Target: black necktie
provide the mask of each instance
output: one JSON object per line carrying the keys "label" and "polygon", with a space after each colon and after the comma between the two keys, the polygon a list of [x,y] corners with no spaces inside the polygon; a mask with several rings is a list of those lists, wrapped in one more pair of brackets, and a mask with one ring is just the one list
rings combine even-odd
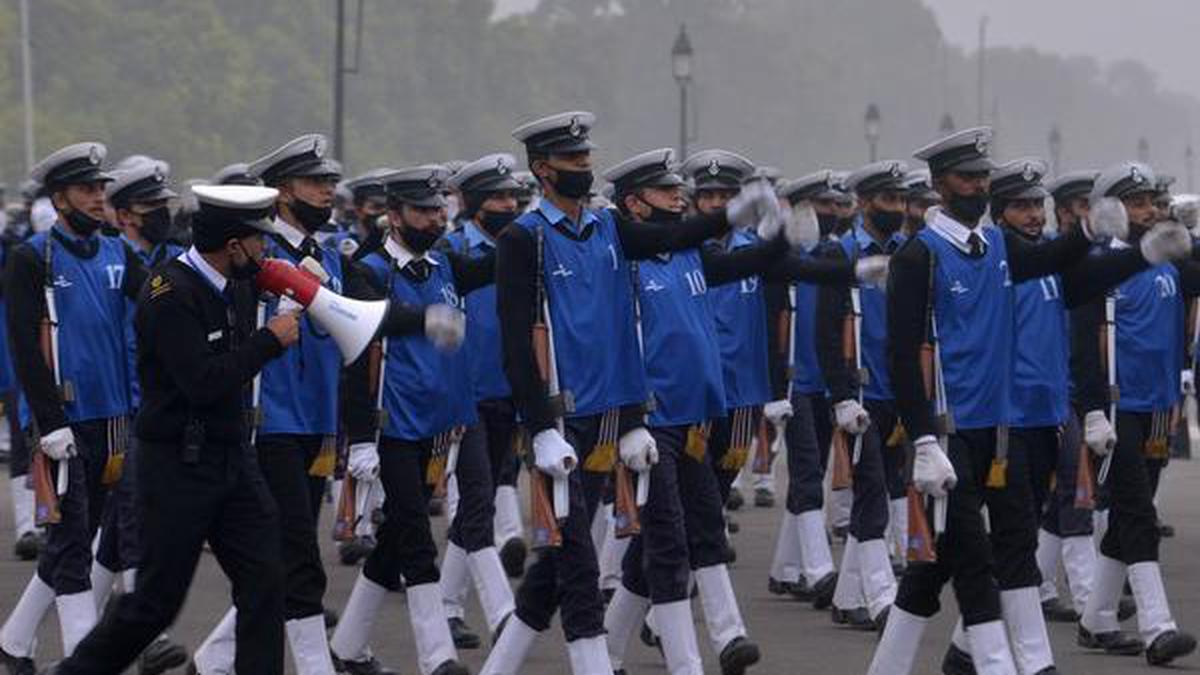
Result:
{"label": "black necktie", "polygon": [[413,259],[404,267],[405,271],[418,281],[425,281],[431,276],[431,267],[428,261],[421,259]]}
{"label": "black necktie", "polygon": [[973,257],[981,257],[984,253],[984,242],[977,232],[971,232],[967,242],[970,248],[970,255]]}
{"label": "black necktie", "polygon": [[301,242],[300,250],[304,256],[314,258],[318,263],[322,262],[322,250],[319,244],[311,237],[307,237]]}

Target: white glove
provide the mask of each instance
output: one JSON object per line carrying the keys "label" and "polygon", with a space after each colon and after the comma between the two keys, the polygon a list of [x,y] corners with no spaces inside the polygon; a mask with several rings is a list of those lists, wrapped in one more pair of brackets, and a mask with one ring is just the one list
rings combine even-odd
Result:
{"label": "white glove", "polygon": [[1111,453],[1115,446],[1117,440],[1115,432],[1110,422],[1102,411],[1094,410],[1086,413],[1084,420],[1084,438],[1086,443],[1097,455],[1106,456]]}
{"label": "white glove", "polygon": [[551,428],[537,433],[533,438],[533,449],[535,457],[535,464],[538,469],[552,478],[566,478],[577,465],[577,457],[573,448],[562,436],[557,429]]}
{"label": "white glove", "polygon": [[1112,238],[1124,240],[1128,235],[1128,215],[1124,206],[1119,199],[1111,197],[1103,197],[1091,206],[1089,216],[1084,222],[1084,231],[1090,240],[1097,241]]}
{"label": "white glove", "polygon": [[76,445],[72,430],[68,427],[64,426],[41,437],[40,447],[42,452],[52,460],[59,461],[76,456]]}
{"label": "white glove", "polygon": [[817,216],[811,205],[805,201],[791,208],[781,209],[784,222],[785,237],[790,245],[808,250],[813,248],[820,242],[820,230]]}
{"label": "white glove", "polygon": [[771,214],[778,218],[779,206],[774,192],[766,181],[754,181],[744,185],[740,191],[726,206],[726,213],[728,221],[735,227],[749,227],[757,224]]}
{"label": "white glove", "polygon": [[765,403],[763,410],[763,415],[770,423],[777,426],[786,423],[786,420],[792,416],[794,411],[790,402],[786,398]]}
{"label": "white glove", "polygon": [[347,462],[347,470],[356,479],[364,481],[374,480],[379,476],[380,462],[376,444],[371,442],[350,444]]}
{"label": "white glove", "polygon": [[862,435],[870,425],[870,416],[866,409],[857,401],[853,399],[848,399],[834,404],[834,409],[837,426],[847,433],[854,435]]}
{"label": "white glove", "polygon": [[426,338],[436,346],[439,350],[448,352],[456,350],[462,343],[465,332],[465,323],[466,319],[464,313],[453,307],[442,304],[435,304],[427,307],[425,311],[424,328]]}
{"label": "white glove", "polygon": [[1156,265],[1175,260],[1181,260],[1190,256],[1192,247],[1191,237],[1187,229],[1179,223],[1171,221],[1163,221],[1156,224],[1141,237],[1139,244],[1140,251],[1144,259],[1151,265]]}
{"label": "white glove", "polygon": [[649,432],[643,427],[638,427],[623,434],[618,443],[620,458],[627,468],[638,473],[646,472],[657,462],[659,457],[655,440]]}
{"label": "white glove", "polygon": [[1171,218],[1194,232],[1200,227],[1200,198],[1195,195],[1180,195],[1173,198],[1169,211]]}
{"label": "white glove", "polygon": [[886,287],[889,267],[889,256],[881,255],[874,255],[858,259],[855,263],[855,275],[860,283],[878,288]]}
{"label": "white glove", "polygon": [[764,241],[774,240],[779,235],[783,228],[784,223],[781,209],[776,209],[774,212],[768,213],[759,221],[756,229],[756,233],[759,238]]}
{"label": "white glove", "polygon": [[310,256],[306,256],[300,262],[298,267],[306,271],[319,280],[321,284],[325,284],[329,282],[330,277],[328,273],[318,261]]}
{"label": "white glove", "polygon": [[935,437],[928,435],[919,438],[914,442],[915,452],[913,471],[913,485],[919,492],[936,498],[945,496],[957,484],[957,477],[954,469]]}
{"label": "white glove", "polygon": [[1185,395],[1192,396],[1196,395],[1194,372],[1190,367],[1181,371],[1181,393]]}

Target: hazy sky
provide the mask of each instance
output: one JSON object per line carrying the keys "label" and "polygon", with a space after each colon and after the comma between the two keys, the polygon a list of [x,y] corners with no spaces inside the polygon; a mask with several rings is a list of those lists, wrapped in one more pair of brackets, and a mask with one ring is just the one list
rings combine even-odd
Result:
{"label": "hazy sky", "polygon": [[[1200,35],[1200,0],[923,0],[934,12],[949,42],[973,50],[977,44],[979,17],[989,15],[987,34],[988,45],[1031,46],[1039,50],[1070,55],[1090,55],[1105,63],[1124,58],[1132,58],[1142,62],[1159,74],[1161,85],[1200,98],[1200,68],[1197,63],[1200,47],[1196,46]],[[500,13],[526,10],[536,5],[537,0],[497,0]]]}

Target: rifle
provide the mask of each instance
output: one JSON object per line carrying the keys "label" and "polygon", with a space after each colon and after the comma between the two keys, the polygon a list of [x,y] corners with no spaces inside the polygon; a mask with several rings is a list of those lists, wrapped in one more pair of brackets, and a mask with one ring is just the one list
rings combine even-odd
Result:
{"label": "rifle", "polygon": [[[1117,381],[1116,342],[1116,327],[1115,322],[1116,300],[1114,294],[1110,293],[1105,297],[1105,320],[1101,333],[1101,348],[1102,360],[1107,376],[1109,399],[1109,422],[1114,434],[1117,430],[1117,405],[1119,398],[1119,389]],[[1097,484],[1102,485],[1106,482],[1115,448],[1103,458],[1097,477]]]}
{"label": "rifle", "polygon": [[[941,365],[940,346],[932,296],[936,261],[931,255],[929,274],[929,296],[926,309],[927,317],[927,337],[920,349],[920,364],[926,396],[934,399],[938,442],[943,452],[948,452],[948,436],[954,432],[954,421],[949,411]],[[935,536],[944,532],[946,520],[947,497],[934,498],[934,530]],[[910,528],[914,522],[910,512]]]}
{"label": "rifle", "polygon": [[[792,400],[793,380],[795,365],[795,348],[796,330],[795,323],[796,293],[794,284],[788,284],[788,305],[778,316],[776,329],[779,337],[778,344],[787,350],[785,357],[787,365],[785,371],[787,400]],[[751,468],[753,473],[761,475],[770,474],[773,457],[787,447],[784,428],[776,428],[774,441],[770,443],[762,442],[766,435],[760,432]]]}
{"label": "rifle", "polygon": [[[35,495],[35,520],[38,525],[55,524],[62,521],[58,498],[67,492],[69,477],[69,461],[58,461],[55,479],[50,478],[50,460],[41,450],[41,436],[35,416],[31,425],[34,450],[31,461],[31,480]],[[52,268],[52,237],[47,233],[43,252],[45,276],[43,285],[46,313],[39,326],[39,341],[43,358],[53,376],[56,387],[64,404],[74,400],[74,386],[68,381],[64,383],[59,362],[59,339],[58,334],[59,322],[55,300],[55,289]]]}
{"label": "rifle", "polygon": [[1095,509],[1095,486],[1090,452],[1086,443],[1080,443],[1079,456],[1076,477],[1076,483],[1074,503],[1075,508],[1090,510]]}

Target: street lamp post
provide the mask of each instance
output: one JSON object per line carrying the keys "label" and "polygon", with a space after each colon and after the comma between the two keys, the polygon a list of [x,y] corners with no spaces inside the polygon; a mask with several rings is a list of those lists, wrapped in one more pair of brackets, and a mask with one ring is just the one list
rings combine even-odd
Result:
{"label": "street lamp post", "polygon": [[1048,136],[1048,144],[1051,160],[1052,169],[1056,175],[1061,169],[1060,165],[1062,141],[1061,135],[1058,125],[1053,124]]}
{"label": "street lamp post", "polygon": [[685,24],[681,24],[679,33],[671,50],[673,76],[679,86],[680,96],[680,123],[679,156],[680,160],[687,157],[688,130],[687,125],[688,116],[687,111],[687,93],[691,78],[693,50],[687,33]]}
{"label": "street lamp post", "polygon": [[939,131],[944,135],[948,135],[954,131],[955,127],[955,123],[951,115],[947,111],[942,117],[939,126]]}
{"label": "street lamp post", "polygon": [[869,161],[874,162],[877,158],[877,145],[880,135],[880,112],[876,104],[871,103],[867,106],[864,118],[864,123],[865,137],[868,144],[869,154]]}
{"label": "street lamp post", "polygon": [[1194,152],[1191,143],[1188,143],[1184,151],[1186,173],[1187,189],[1190,194],[1194,189]]}
{"label": "street lamp post", "polygon": [[1148,141],[1144,136],[1139,138],[1137,145],[1137,153],[1140,162],[1147,163],[1149,162],[1150,154],[1150,149]]}

